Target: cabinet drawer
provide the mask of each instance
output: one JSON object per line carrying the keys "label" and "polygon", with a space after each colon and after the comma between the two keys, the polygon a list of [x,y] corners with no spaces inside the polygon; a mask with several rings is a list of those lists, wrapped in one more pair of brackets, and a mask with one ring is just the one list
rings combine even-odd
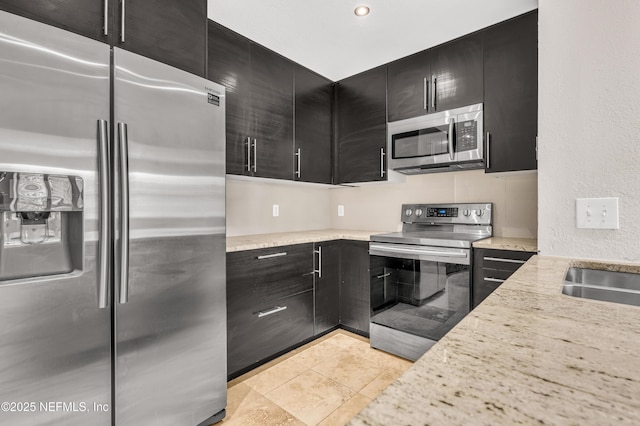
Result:
{"label": "cabinet drawer", "polygon": [[227,276],[235,282],[270,282],[308,273],[313,270],[313,245],[309,243],[245,251],[227,253]]}
{"label": "cabinet drawer", "polygon": [[516,270],[493,269],[489,268],[483,268],[482,273],[484,278],[498,279],[505,280],[509,278]]}
{"label": "cabinet drawer", "polygon": [[483,269],[489,269],[514,272],[522,266],[534,253],[528,252],[523,252],[499,250],[485,250],[482,256],[482,265]]}
{"label": "cabinet drawer", "polygon": [[310,291],[282,299],[274,303],[261,305],[258,309],[228,310],[228,374],[231,375],[240,370],[251,366],[281,351],[299,343],[313,336],[313,292]]}
{"label": "cabinet drawer", "polygon": [[258,310],[264,306],[283,298],[295,295],[313,289],[313,276],[311,271],[305,274],[269,282],[258,281],[249,285],[245,283],[235,283],[230,281],[227,287],[227,308],[230,310],[243,309],[254,309]]}

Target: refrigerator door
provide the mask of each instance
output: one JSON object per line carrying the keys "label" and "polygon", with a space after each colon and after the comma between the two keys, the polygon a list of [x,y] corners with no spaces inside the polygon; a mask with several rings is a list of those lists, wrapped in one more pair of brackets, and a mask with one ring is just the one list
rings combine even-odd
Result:
{"label": "refrigerator door", "polygon": [[[0,204],[4,210],[0,215],[0,368],[0,401],[6,402],[0,414],[0,423],[9,425],[111,425],[111,316],[109,305],[99,309],[97,274],[99,217],[98,180],[98,120],[109,120],[110,46],[0,11],[0,188]],[[57,212],[67,219],[60,221],[61,238],[20,240],[10,228],[20,226],[14,212],[8,212],[7,199],[16,199],[15,188],[7,180],[18,177],[12,172],[32,173],[33,182],[46,182],[49,204],[55,191],[49,174],[79,177],[75,181],[83,191],[82,211]],[[50,256],[58,256],[67,264],[58,271]],[[31,227],[22,222],[23,232],[28,233]],[[75,262],[68,261],[74,253],[78,257]],[[39,266],[43,261],[50,264],[43,268]]]}
{"label": "refrigerator door", "polygon": [[225,101],[223,87],[193,75],[120,49],[115,48],[114,109],[119,163],[116,168],[118,210],[123,209],[116,219],[118,256],[125,259],[117,273],[115,317],[116,355],[115,385],[116,423],[120,425],[197,425],[218,414],[223,415],[226,402],[225,188]]}

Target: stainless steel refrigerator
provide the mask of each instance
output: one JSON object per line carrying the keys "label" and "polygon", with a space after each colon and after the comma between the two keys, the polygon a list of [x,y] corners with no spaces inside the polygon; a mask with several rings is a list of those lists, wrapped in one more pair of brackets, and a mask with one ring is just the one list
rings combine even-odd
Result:
{"label": "stainless steel refrigerator", "polygon": [[212,423],[223,417],[226,400],[225,194],[225,98],[222,86],[132,53],[0,11],[0,403],[0,425],[195,425]]}

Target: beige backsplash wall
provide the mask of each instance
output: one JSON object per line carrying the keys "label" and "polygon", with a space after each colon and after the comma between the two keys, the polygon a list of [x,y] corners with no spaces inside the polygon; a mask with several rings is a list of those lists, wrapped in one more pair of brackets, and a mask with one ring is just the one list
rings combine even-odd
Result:
{"label": "beige backsplash wall", "polygon": [[[359,229],[389,231],[396,230],[400,224],[401,204],[406,203],[488,202],[492,202],[494,207],[494,236],[536,238],[537,234],[537,173],[533,172],[512,174],[486,174],[481,170],[408,176],[405,183],[393,184],[379,184],[350,188],[331,189],[331,227],[341,229]],[[338,204],[344,206],[345,217],[337,217]]]}
{"label": "beige backsplash wall", "polygon": [[[494,202],[494,236],[537,238],[537,173],[526,173],[499,175],[486,174],[481,170],[473,171],[407,176],[405,183],[390,183],[370,184],[358,187],[331,187],[293,183],[276,183],[259,180],[243,181],[227,178],[227,236],[335,228],[389,231],[398,229],[401,205],[405,203]],[[280,205],[280,216],[272,217],[272,204]],[[337,217],[338,204],[345,207],[345,217]]]}
{"label": "beige backsplash wall", "polygon": [[[273,183],[260,180],[242,181],[226,178],[226,214],[227,236],[231,236],[322,229],[331,228],[330,208],[330,190],[318,185],[311,185],[291,182],[287,183]],[[274,203],[279,205],[280,215],[274,218],[272,213]]]}

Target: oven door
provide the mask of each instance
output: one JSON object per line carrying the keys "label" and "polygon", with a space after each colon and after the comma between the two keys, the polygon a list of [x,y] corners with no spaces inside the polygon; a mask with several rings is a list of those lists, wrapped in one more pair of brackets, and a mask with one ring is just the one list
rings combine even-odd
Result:
{"label": "oven door", "polygon": [[401,172],[412,169],[437,167],[444,164],[478,162],[483,161],[483,118],[482,103],[470,106],[419,117],[388,123],[388,138],[389,168]]}
{"label": "oven door", "polygon": [[410,359],[417,359],[431,346],[455,326],[470,311],[471,279],[470,249],[452,249],[394,244],[370,243],[371,293],[371,346]]}

